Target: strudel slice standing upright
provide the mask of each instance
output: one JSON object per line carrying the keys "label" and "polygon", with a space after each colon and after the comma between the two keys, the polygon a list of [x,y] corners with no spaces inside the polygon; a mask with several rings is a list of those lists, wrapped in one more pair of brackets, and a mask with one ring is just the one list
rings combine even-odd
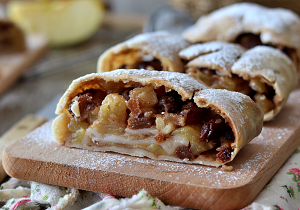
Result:
{"label": "strudel slice standing upright", "polygon": [[217,41],[200,44],[195,44],[183,50],[179,53],[180,57],[185,61],[185,72],[200,80],[210,87],[214,88],[223,89],[240,92],[249,96],[261,107],[264,113],[264,120],[268,121],[278,114],[286,102],[290,93],[297,87],[297,71],[291,60],[283,53],[279,50],[266,46],[257,46],[247,51],[238,44],[228,43]]}
{"label": "strudel slice standing upright", "polygon": [[140,34],[124,42],[118,44],[112,47],[107,50],[99,57],[97,67],[97,72],[105,72],[110,71],[121,68],[130,69],[165,70],[163,71],[179,72],[183,72],[183,65],[178,55],[179,51],[187,47],[190,44],[184,38],[179,35],[175,35],[168,32],[162,31],[154,32]]}
{"label": "strudel slice standing upright", "polygon": [[5,18],[6,19],[0,19],[0,55],[3,54],[18,53],[22,52],[26,50],[26,46],[25,35],[21,29],[12,22],[9,20]]}
{"label": "strudel slice standing upright", "polygon": [[289,10],[281,8],[269,8],[253,3],[238,3],[217,10],[207,15],[201,16],[194,25],[188,28],[183,32],[183,36],[189,41],[193,43],[199,43],[218,40],[221,41],[231,42],[240,44],[248,49],[252,48],[258,45],[267,45],[279,49],[291,58],[300,72],[300,19],[297,14]]}
{"label": "strudel slice standing upright", "polygon": [[122,69],[109,72],[90,74],[74,80],[58,103],[56,111],[57,116],[52,125],[53,135],[57,142],[66,146],[96,151],[109,151],[133,156],[148,157],[152,159],[220,166],[232,161],[241,148],[258,135],[261,131],[263,123],[263,114],[261,108],[247,96],[241,93],[224,90],[209,89],[202,85],[194,78],[186,74],[165,71],[131,70]]}

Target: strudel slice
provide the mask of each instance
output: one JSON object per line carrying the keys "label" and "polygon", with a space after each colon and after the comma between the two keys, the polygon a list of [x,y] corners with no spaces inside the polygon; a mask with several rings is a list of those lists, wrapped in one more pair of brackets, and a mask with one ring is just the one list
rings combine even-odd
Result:
{"label": "strudel slice", "polygon": [[152,159],[220,166],[232,161],[241,148],[261,132],[263,121],[263,114],[260,108],[247,96],[241,93],[224,90],[209,89],[199,83],[192,77],[186,74],[162,71],[132,70],[126,70],[122,69],[109,72],[90,74],[74,80],[59,102],[56,111],[57,116],[53,122],[53,134],[57,142],[65,146],[97,151],[108,151],[142,157],[148,157]]}
{"label": "strudel slice", "polygon": [[297,72],[295,67],[289,58],[279,50],[266,46],[258,46],[246,51],[240,45],[216,41],[193,45],[181,51],[179,54],[186,64],[185,67],[185,72],[205,83],[208,86],[214,88],[240,92],[249,96],[261,107],[264,113],[264,121],[270,120],[279,113],[287,100],[290,93],[297,85]]}
{"label": "strudel slice", "polygon": [[197,43],[217,40],[238,43],[248,49],[252,48],[258,45],[268,45],[280,49],[291,58],[300,72],[300,19],[297,14],[289,10],[281,8],[267,8],[257,4],[251,3],[238,3],[217,10],[207,15],[201,16],[195,24],[184,31],[183,36],[189,41],[193,43]]}
{"label": "strudel slice", "polygon": [[117,69],[135,69],[160,70],[175,72],[183,72],[183,65],[178,55],[179,51],[187,47],[189,44],[182,36],[176,35],[163,31],[159,31],[157,32],[152,32],[148,33],[140,34],[124,42],[118,44],[105,51],[98,59],[98,72],[104,72],[111,71]]}

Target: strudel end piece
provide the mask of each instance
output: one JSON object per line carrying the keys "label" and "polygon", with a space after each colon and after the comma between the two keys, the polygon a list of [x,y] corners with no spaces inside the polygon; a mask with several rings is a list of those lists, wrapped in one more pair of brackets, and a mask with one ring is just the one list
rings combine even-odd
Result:
{"label": "strudel end piece", "polygon": [[183,49],[190,44],[185,40],[181,36],[172,34],[168,32],[162,31],[157,32],[152,32],[148,33],[140,34],[124,42],[118,44],[114,46],[107,50],[99,57],[97,66],[99,72],[105,72],[110,71],[121,68],[126,69],[138,69],[157,70],[161,70],[175,72],[183,72],[183,65],[178,55],[178,52]]}
{"label": "strudel end piece", "polygon": [[183,32],[183,36],[189,41],[193,43],[199,43],[218,40],[221,41],[231,42],[240,44],[248,49],[252,48],[258,45],[267,45],[279,49],[291,58],[300,72],[300,19],[297,14],[289,10],[281,8],[267,8],[257,4],[251,3],[238,3],[217,10],[207,15],[200,17],[196,23]]}
{"label": "strudel end piece", "polygon": [[22,52],[26,50],[25,36],[22,30],[17,26],[9,20],[5,19],[1,19],[0,22],[0,54],[6,54]]}
{"label": "strudel end piece", "polygon": [[180,57],[185,61],[185,72],[205,83],[208,87],[240,92],[249,96],[261,107],[264,113],[264,120],[268,121],[278,114],[288,99],[290,92],[296,88],[297,84],[297,72],[295,67],[289,58],[279,50],[266,46],[257,46],[247,51],[245,51],[240,45],[216,41],[193,45],[183,50],[179,53]]}
{"label": "strudel end piece", "polygon": [[261,132],[263,121],[263,114],[261,109],[247,96],[241,93],[224,90],[209,89],[199,83],[191,76],[180,73],[160,71],[134,70],[116,70],[109,72],[87,75],[73,81],[69,88],[59,101],[56,111],[57,116],[53,122],[53,134],[57,142],[67,146],[96,151],[108,151],[142,157],[148,157],[152,159],[220,166],[232,161],[240,150],[244,146]]}

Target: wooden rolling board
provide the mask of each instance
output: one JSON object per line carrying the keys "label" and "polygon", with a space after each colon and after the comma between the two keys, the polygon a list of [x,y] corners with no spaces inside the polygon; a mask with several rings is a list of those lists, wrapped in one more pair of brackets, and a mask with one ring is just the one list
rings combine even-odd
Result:
{"label": "wooden rolling board", "polygon": [[26,38],[27,49],[25,52],[6,55],[0,55],[0,95],[4,93],[23,73],[47,51],[48,42],[43,36],[35,35],[31,35]]}
{"label": "wooden rolling board", "polygon": [[167,204],[175,205],[192,208],[207,209],[238,209],[244,207],[250,203],[286,160],[300,143],[300,90],[299,88],[291,94],[285,107],[275,120],[265,124],[262,133],[239,152],[234,161],[230,165],[235,169],[229,172],[217,168],[198,165],[192,165],[162,161],[157,161],[146,158],[140,158],[112,153],[105,153],[88,151],[61,146],[54,142],[51,132],[51,121],[45,124],[5,150],[3,156],[3,167],[10,176],[22,179],[63,186],[129,197],[137,193],[143,188],[153,196],[157,197]]}
{"label": "wooden rolling board", "polygon": [[19,121],[10,129],[0,137],[0,183],[6,176],[6,174],[3,168],[2,163],[2,154],[5,148],[10,145],[14,143],[37,127],[41,125],[47,121],[44,117],[36,115],[30,114],[29,114],[25,116]]}

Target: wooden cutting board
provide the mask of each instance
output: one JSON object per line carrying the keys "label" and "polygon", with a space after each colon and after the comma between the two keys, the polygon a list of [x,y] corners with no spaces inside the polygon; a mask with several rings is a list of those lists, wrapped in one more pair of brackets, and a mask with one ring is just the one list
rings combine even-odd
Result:
{"label": "wooden cutting board", "polygon": [[0,95],[4,93],[21,75],[43,55],[47,50],[48,43],[44,36],[37,35],[29,35],[26,39],[27,50],[21,53],[18,53],[6,55],[0,55]]}
{"label": "wooden cutting board", "polygon": [[54,142],[51,133],[51,121],[45,124],[5,150],[3,156],[3,166],[7,173],[13,177],[45,183],[129,197],[137,193],[143,188],[153,196],[160,198],[164,203],[192,208],[205,209],[237,209],[242,208],[249,204],[262,189],[300,143],[300,87],[291,94],[287,104],[275,120],[265,123],[261,134],[242,149],[230,165],[235,169],[229,172],[217,168],[198,165],[192,165],[162,161],[157,161],[145,158],[132,157],[118,154],[87,151],[61,146]]}
{"label": "wooden cutting board", "polygon": [[0,183],[2,182],[7,175],[6,174],[3,168],[2,161],[2,155],[5,148],[10,145],[14,143],[34,129],[47,121],[44,117],[36,115],[30,114],[29,114],[25,116],[14,125],[6,132],[0,137]]}

